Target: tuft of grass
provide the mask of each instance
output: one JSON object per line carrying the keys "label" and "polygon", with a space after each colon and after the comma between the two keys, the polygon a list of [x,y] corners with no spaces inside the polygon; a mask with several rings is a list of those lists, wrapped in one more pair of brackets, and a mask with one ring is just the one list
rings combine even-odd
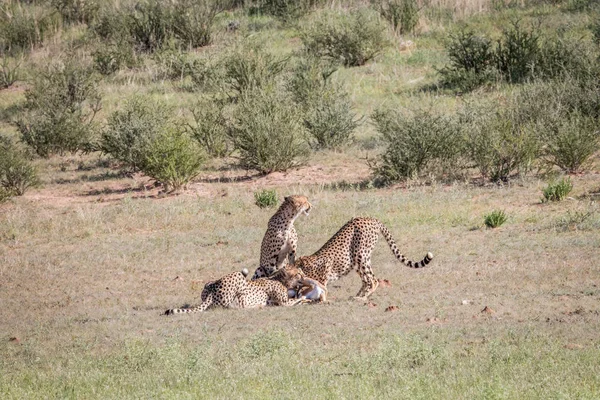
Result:
{"label": "tuft of grass", "polygon": [[495,210],[491,212],[491,213],[484,216],[484,223],[486,227],[490,228],[494,228],[498,227],[502,225],[506,222],[507,218],[507,216],[503,210]]}
{"label": "tuft of grass", "polygon": [[274,208],[278,203],[277,193],[275,189],[265,189],[261,191],[254,192],[255,204],[260,208]]}
{"label": "tuft of grass", "polygon": [[542,202],[561,201],[570,193],[573,188],[573,184],[569,178],[563,178],[557,182],[553,183],[549,183],[548,186],[543,189],[543,195]]}

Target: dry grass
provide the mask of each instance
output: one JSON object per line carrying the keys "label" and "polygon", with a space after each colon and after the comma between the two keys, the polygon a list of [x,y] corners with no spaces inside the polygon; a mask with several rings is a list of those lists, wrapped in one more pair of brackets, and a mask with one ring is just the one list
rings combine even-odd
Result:
{"label": "dry grass", "polygon": [[[600,272],[594,262],[600,255],[600,214],[594,213],[585,230],[555,230],[556,219],[571,210],[589,208],[588,200],[572,200],[557,204],[539,204],[541,182],[528,181],[509,187],[438,186],[359,191],[331,191],[318,184],[298,186],[291,181],[275,186],[280,194],[306,193],[315,207],[310,216],[297,221],[300,255],[314,252],[350,217],[367,214],[382,219],[391,229],[404,253],[417,259],[430,249],[437,258],[424,270],[411,270],[396,263],[383,241],[372,259],[377,277],[390,280],[392,288],[378,288],[370,306],[347,299],[361,286],[355,273],[330,286],[331,304],[257,310],[212,310],[201,315],[170,317],[160,315],[166,308],[196,303],[204,282],[228,272],[256,266],[260,242],[272,211],[255,207],[252,188],[270,186],[263,177],[248,181],[210,184],[211,192],[191,191],[178,197],[135,199],[136,192],[113,193],[113,201],[101,201],[103,193],[77,198],[75,183],[52,183],[0,208],[0,360],[0,394],[1,398],[68,397],[78,398],[191,397],[289,397],[314,381],[315,397],[476,398],[492,395],[502,398],[545,398],[560,394],[565,398],[598,397]],[[481,229],[484,213],[501,206],[511,219],[496,231]],[[595,175],[575,178],[575,197],[598,183]],[[60,190],[63,184],[71,190],[53,199],[39,195]],[[68,170],[54,174],[81,178],[87,171]],[[105,181],[80,183],[102,188]],[[389,305],[399,306],[398,312],[384,312]]]}

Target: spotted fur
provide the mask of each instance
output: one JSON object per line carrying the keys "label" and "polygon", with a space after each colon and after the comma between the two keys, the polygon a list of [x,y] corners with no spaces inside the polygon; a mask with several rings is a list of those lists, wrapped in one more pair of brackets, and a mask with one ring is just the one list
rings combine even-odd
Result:
{"label": "spotted fur", "polygon": [[169,309],[164,313],[168,315],[183,313],[191,313],[202,312],[213,306],[221,306],[226,308],[230,308],[236,306],[240,308],[255,308],[269,305],[286,306],[294,305],[301,300],[289,299],[286,287],[280,282],[271,280],[264,278],[253,281],[247,281],[248,270],[244,269],[240,272],[236,272],[226,275],[220,279],[206,284],[201,294],[202,303],[196,307],[183,309]]}
{"label": "spotted fur", "polygon": [[302,273],[308,278],[316,280],[326,287],[327,283],[346,275],[354,268],[362,279],[362,286],[356,296],[358,298],[367,298],[377,289],[378,282],[374,275],[371,265],[371,255],[381,232],[397,259],[407,266],[413,268],[421,268],[428,264],[434,256],[429,251],[423,260],[416,262],[408,260],[400,252],[389,230],[378,219],[367,217],[357,217],[346,223],[324,246],[311,256],[300,257],[293,267],[301,269]]}
{"label": "spotted fur", "polygon": [[297,247],[297,234],[293,224],[296,218],[302,214],[308,215],[312,207],[306,196],[296,195],[285,197],[284,201],[278,210],[269,220],[268,227],[262,242],[259,268],[254,273],[252,280],[269,276],[284,266],[287,258],[289,258],[289,264],[294,264]]}

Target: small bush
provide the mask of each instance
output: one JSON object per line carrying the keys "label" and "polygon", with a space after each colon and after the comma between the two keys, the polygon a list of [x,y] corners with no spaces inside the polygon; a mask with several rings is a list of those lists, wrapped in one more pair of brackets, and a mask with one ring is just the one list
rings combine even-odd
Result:
{"label": "small bush", "polygon": [[7,88],[11,86],[20,79],[20,61],[9,61],[9,58],[4,54],[0,67],[0,89]]}
{"label": "small bush", "polygon": [[226,121],[223,115],[223,106],[218,102],[214,101],[198,103],[192,110],[194,119],[194,123],[188,125],[189,134],[193,138],[213,157],[224,157],[230,153],[230,145],[227,135],[227,128]]}
{"label": "small bush", "polygon": [[107,126],[102,135],[100,146],[101,150],[116,159],[126,164],[135,170],[143,170],[146,154],[146,147],[171,126],[175,123],[171,115],[171,110],[162,103],[154,102],[142,97],[133,97],[125,105],[114,112],[109,116]]}
{"label": "small bush", "polygon": [[162,183],[166,191],[177,190],[183,187],[198,174],[204,160],[204,154],[195,141],[191,139],[180,122],[172,116],[172,110],[161,103],[151,101],[142,97],[134,97],[109,117],[108,124],[102,135],[101,144],[101,150],[135,170],[138,170]]}
{"label": "small bush", "polygon": [[349,67],[363,65],[372,59],[384,49],[388,41],[386,37],[386,28],[376,13],[364,8],[346,13],[323,12],[315,20],[310,22],[301,34],[301,38],[305,49],[309,54],[319,57],[327,57]]}
{"label": "small bush", "polygon": [[39,181],[36,168],[33,166],[28,158],[12,144],[6,141],[0,141],[0,201],[12,196],[21,196],[30,188],[38,185]]}
{"label": "small bush", "polygon": [[277,193],[275,189],[269,190],[265,189],[259,192],[254,192],[255,204],[260,208],[272,208],[277,206],[278,202]]}
{"label": "small bush", "polygon": [[172,14],[168,3],[157,0],[148,0],[136,4],[138,5],[127,15],[126,24],[128,32],[140,51],[152,52],[162,47],[167,41],[172,33]]}
{"label": "small bush", "polygon": [[543,195],[542,202],[558,201],[562,201],[570,193],[573,188],[573,184],[569,178],[563,178],[557,182],[548,184],[548,186],[543,189]]}
{"label": "small bush", "polygon": [[467,140],[466,146],[470,159],[479,170],[483,177],[495,181],[507,181],[512,174],[519,173],[524,173],[531,169],[534,162],[539,157],[540,143],[531,124],[525,124],[518,120],[518,114],[510,107],[499,109],[483,105],[468,110],[461,116]]}
{"label": "small bush", "polygon": [[26,91],[26,112],[16,123],[21,135],[22,140],[33,148],[37,154],[43,157],[48,157],[53,154],[90,150],[91,144],[95,138],[96,126],[93,121],[96,114],[100,109],[101,96],[98,90],[98,79],[91,68],[79,65],[71,58],[63,62],[53,62],[36,74],[31,88]]}
{"label": "small bush", "polygon": [[103,75],[107,76],[115,73],[124,67],[134,67],[137,63],[136,56],[131,46],[124,42],[114,43],[101,46],[92,52],[92,56],[94,61],[94,69]]}
{"label": "small bush", "polygon": [[212,37],[212,27],[215,17],[219,11],[218,2],[186,0],[181,0],[175,3],[172,13],[173,13],[172,27],[174,35],[185,47],[192,48],[205,46],[211,43]]}
{"label": "small bush", "polygon": [[395,111],[383,110],[378,110],[371,116],[382,139],[387,147],[380,160],[373,165],[375,176],[384,184],[416,177],[428,167],[435,163],[442,168],[442,173],[448,172],[452,165],[456,166],[460,165],[460,156],[463,146],[463,142],[458,125],[452,117],[441,115],[435,115],[428,111],[419,111],[412,117],[407,118]]}
{"label": "small bush", "polygon": [[522,27],[518,21],[512,23],[512,27],[504,29],[502,38],[498,40],[496,50],[494,55],[496,67],[507,81],[511,83],[517,83],[522,82],[529,78],[533,75],[540,60],[540,37],[539,28],[527,30]]}
{"label": "small bush", "polygon": [[170,126],[151,141],[143,149],[143,161],[141,169],[144,174],[159,181],[163,185],[165,192],[177,191],[185,187],[191,180],[197,176],[204,161],[204,154],[198,146],[185,132],[180,126]]}
{"label": "small bush", "polygon": [[59,12],[65,22],[70,23],[84,23],[89,24],[97,17],[100,7],[99,1],[95,0],[50,0],[50,5]]}
{"label": "small bush", "polygon": [[263,88],[269,84],[274,82],[275,78],[283,71],[287,63],[287,59],[278,58],[258,48],[253,48],[246,50],[239,48],[232,52],[223,62],[224,83],[228,89],[234,92],[232,97],[236,97],[240,94],[248,90],[258,89]]}
{"label": "small bush", "polygon": [[506,222],[507,218],[507,216],[504,211],[500,210],[495,210],[491,212],[491,213],[484,216],[484,223],[486,227],[490,228],[494,228],[498,227],[502,225]]}
{"label": "small bush", "polygon": [[450,61],[450,64],[438,71],[442,77],[442,84],[449,87],[455,87],[462,91],[470,91],[493,79],[494,75],[492,67],[493,63],[493,50],[491,41],[486,38],[481,36],[477,36],[471,31],[463,29],[454,34],[450,35],[450,39],[446,47]]}
{"label": "small bush", "polygon": [[7,53],[18,53],[29,50],[41,44],[45,38],[57,31],[59,23],[52,15],[49,11],[41,7],[24,5],[17,2],[10,2],[5,6],[3,6],[0,15],[0,52]]}
{"label": "small bush", "polygon": [[554,120],[548,119],[540,121],[538,125],[541,137],[544,144],[542,151],[544,158],[549,164],[557,166],[567,173],[573,173],[580,172],[586,165],[594,153],[600,149],[600,128],[597,120],[581,116],[579,113],[575,112],[564,118]]}
{"label": "small bush", "polygon": [[241,93],[232,123],[228,130],[228,134],[232,141],[235,149],[239,151],[240,164],[245,168],[258,170],[262,173],[269,173],[275,171],[284,171],[290,168],[300,165],[308,154],[308,149],[304,139],[305,135],[301,120],[301,114],[295,105],[291,104],[279,93],[272,89],[257,89]]}
{"label": "small bush", "polygon": [[401,34],[414,33],[414,31],[419,22],[419,7],[416,0],[382,0],[378,2],[378,8],[381,16],[389,22],[395,31]]}
{"label": "small bush", "polygon": [[352,109],[352,104],[346,91],[339,85],[331,81],[330,76],[336,70],[331,65],[323,65],[317,60],[302,60],[288,82],[287,86],[297,104],[303,111],[303,121],[309,135],[311,147],[316,149],[327,148],[336,148],[350,142],[352,133],[360,123]]}
{"label": "small bush", "polygon": [[324,2],[321,0],[260,0],[258,8],[262,13],[273,16],[284,21],[290,21],[301,17],[310,11],[314,6]]}

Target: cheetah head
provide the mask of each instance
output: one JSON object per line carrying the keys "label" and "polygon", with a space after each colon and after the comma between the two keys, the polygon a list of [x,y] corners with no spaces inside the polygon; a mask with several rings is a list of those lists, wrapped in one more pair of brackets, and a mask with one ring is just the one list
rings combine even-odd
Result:
{"label": "cheetah head", "polygon": [[294,213],[297,217],[301,214],[308,216],[312,207],[312,205],[308,200],[306,196],[298,195],[293,195],[285,197],[284,202],[292,205],[295,211]]}

